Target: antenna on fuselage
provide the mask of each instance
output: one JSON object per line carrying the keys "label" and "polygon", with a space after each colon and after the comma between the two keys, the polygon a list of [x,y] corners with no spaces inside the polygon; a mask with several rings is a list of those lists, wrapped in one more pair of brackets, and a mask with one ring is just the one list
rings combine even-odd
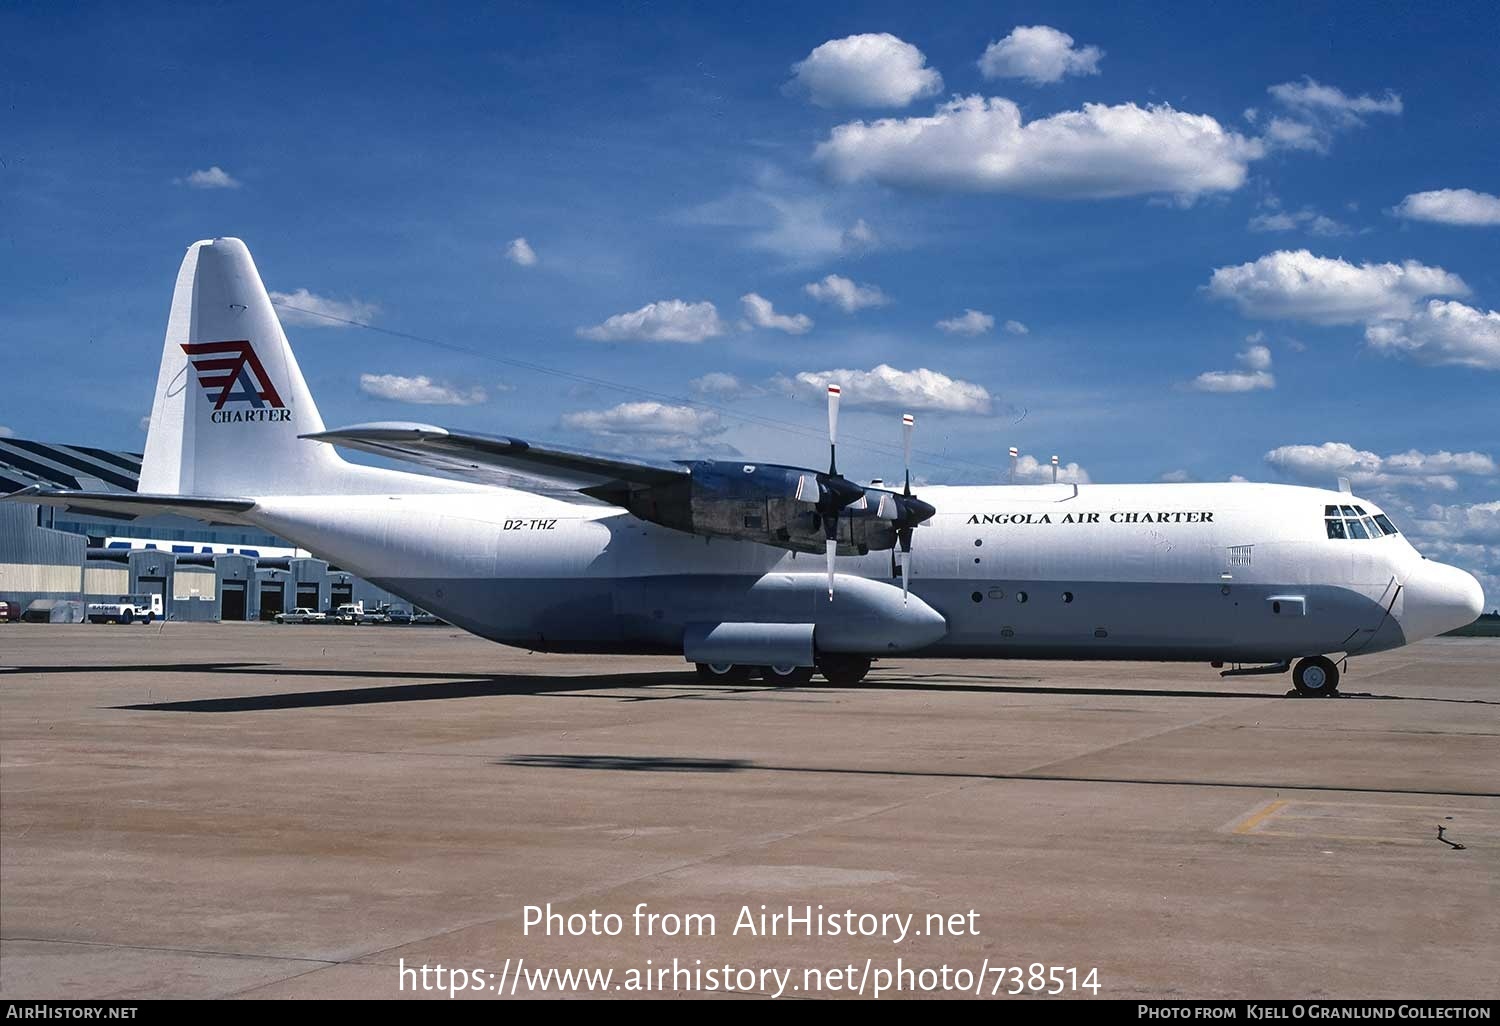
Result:
{"label": "antenna on fuselage", "polygon": [[1017,447],[1013,446],[1009,448],[1010,466],[1010,477],[1009,484],[1015,485],[1016,470],[1019,451]]}
{"label": "antenna on fuselage", "polygon": [[1058,482],[1059,462],[1059,457],[1055,454],[1051,456],[1052,476],[1052,480],[1054,484]]}

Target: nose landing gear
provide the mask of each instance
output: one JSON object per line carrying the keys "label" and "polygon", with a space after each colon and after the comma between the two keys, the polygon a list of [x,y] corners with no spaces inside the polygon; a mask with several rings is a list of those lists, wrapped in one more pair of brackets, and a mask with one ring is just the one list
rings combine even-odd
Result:
{"label": "nose landing gear", "polygon": [[1293,683],[1297,692],[1304,697],[1333,697],[1337,692],[1339,681],[1339,672],[1335,663],[1322,655],[1300,659],[1293,669]]}

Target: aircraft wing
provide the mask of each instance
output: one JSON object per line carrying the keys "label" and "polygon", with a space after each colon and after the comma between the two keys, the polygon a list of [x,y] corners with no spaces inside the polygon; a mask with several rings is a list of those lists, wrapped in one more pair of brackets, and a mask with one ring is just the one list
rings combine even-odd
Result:
{"label": "aircraft wing", "polygon": [[131,519],[169,514],[189,517],[214,523],[245,523],[238,515],[251,510],[257,503],[248,498],[211,498],[117,492],[100,492],[47,488],[33,486],[0,496],[0,502],[14,502],[49,506],[84,513]]}
{"label": "aircraft wing", "polygon": [[424,424],[381,421],[309,434],[302,437],[414,463],[449,474],[530,490],[543,490],[551,484],[575,491],[633,485],[658,485],[681,479],[689,474],[688,468],[674,462],[630,459],[531,443],[517,438],[457,431]]}

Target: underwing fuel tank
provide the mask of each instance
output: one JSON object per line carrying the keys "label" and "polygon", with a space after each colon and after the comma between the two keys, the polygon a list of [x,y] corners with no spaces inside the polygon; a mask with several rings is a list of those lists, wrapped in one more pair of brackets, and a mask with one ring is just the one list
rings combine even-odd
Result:
{"label": "underwing fuel tank", "polygon": [[900,586],[851,575],[838,574],[834,598],[830,601],[826,576],[820,573],[771,573],[758,578],[657,576],[621,583],[616,597],[617,607],[641,617],[643,627],[652,622],[663,631],[682,631],[686,625],[719,623],[812,624],[815,648],[821,652],[871,655],[914,651],[938,642],[949,632],[945,618],[915,594],[903,598]]}

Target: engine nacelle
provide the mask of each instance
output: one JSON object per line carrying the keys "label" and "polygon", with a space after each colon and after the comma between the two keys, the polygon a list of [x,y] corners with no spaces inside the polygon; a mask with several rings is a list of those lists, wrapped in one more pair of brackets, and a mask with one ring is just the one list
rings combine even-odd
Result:
{"label": "engine nacelle", "polygon": [[[824,529],[817,507],[823,487],[818,473],[804,468],[725,461],[699,461],[688,464],[690,474],[679,481],[609,493],[589,492],[620,505],[642,520],[697,535],[744,540],[796,551],[822,553],[825,547]],[[896,531],[892,520],[881,516],[883,499],[889,504],[898,498],[888,493],[867,489],[865,496],[849,507],[838,523],[839,555],[854,555],[895,547]]]}

